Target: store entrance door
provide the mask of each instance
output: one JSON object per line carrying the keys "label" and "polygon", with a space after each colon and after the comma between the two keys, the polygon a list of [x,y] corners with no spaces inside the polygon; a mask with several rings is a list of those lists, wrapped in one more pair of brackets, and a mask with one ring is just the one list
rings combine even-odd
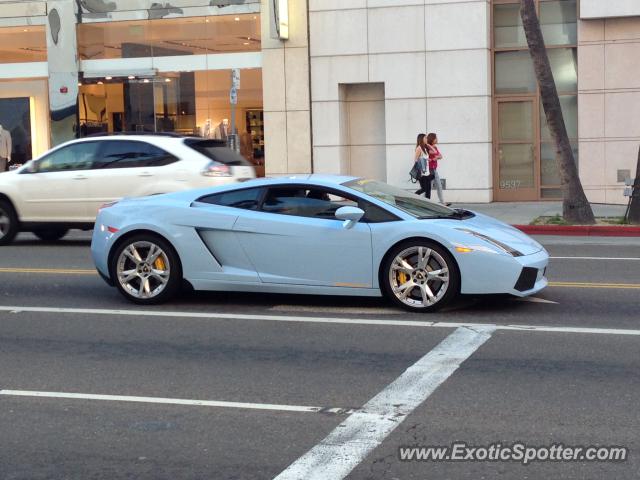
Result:
{"label": "store entrance door", "polygon": [[503,99],[497,100],[494,105],[496,111],[494,129],[494,200],[499,201],[529,201],[538,200],[539,187],[538,183],[539,175],[539,139],[538,105],[531,97]]}

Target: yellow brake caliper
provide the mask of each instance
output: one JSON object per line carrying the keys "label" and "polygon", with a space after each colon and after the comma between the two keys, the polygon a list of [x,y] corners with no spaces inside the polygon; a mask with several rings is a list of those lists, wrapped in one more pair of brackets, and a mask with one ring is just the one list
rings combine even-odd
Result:
{"label": "yellow brake caliper", "polygon": [[398,274],[398,279],[399,285],[404,285],[408,280],[407,274],[404,272],[400,271]]}
{"label": "yellow brake caliper", "polygon": [[158,256],[154,263],[154,266],[159,270],[165,270],[165,267],[166,269],[165,263],[161,256]]}

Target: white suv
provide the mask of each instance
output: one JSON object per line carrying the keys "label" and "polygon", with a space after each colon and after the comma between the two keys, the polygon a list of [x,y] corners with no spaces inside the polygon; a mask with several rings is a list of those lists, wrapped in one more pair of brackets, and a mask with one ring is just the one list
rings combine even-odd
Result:
{"label": "white suv", "polygon": [[246,180],[256,176],[252,165],[240,155],[227,148],[223,141],[160,135],[117,135],[85,138],[63,144],[18,169],[0,174],[0,245],[9,244],[19,231],[33,231],[40,239],[52,241],[63,237],[70,228],[91,229],[99,209],[103,204],[124,198],[166,193],[185,189],[205,187]]}

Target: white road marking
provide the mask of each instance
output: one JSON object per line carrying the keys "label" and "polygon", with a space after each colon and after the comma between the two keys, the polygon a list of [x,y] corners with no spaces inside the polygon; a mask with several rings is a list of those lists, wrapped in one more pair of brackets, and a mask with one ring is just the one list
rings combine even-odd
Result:
{"label": "white road marking", "polygon": [[550,304],[560,304],[557,302],[537,297],[520,297],[522,298],[517,298],[516,301],[535,303]]}
{"label": "white road marking", "polygon": [[640,258],[636,257],[588,257],[566,256],[560,256],[558,257],[550,257],[550,259],[559,260],[593,260],[624,261],[640,261]]}
{"label": "white road marking", "polygon": [[491,328],[474,329],[458,328],[431,351],[406,370],[402,375],[344,421],[324,439],[275,478],[277,480],[336,480],[344,478],[375,448],[417,407],[421,404],[470,356],[489,339],[493,332]]}
{"label": "white road marking", "polygon": [[308,312],[342,314],[369,314],[374,315],[378,314],[387,315],[401,315],[405,314],[402,310],[394,308],[366,307],[343,307],[321,306],[287,305],[277,305],[269,308],[270,311],[281,312],[291,312],[295,313],[299,312],[304,313]]}
{"label": "white road marking", "polygon": [[508,324],[504,325],[484,323],[450,322],[407,320],[377,319],[368,318],[364,319],[355,318],[290,316],[243,314],[233,314],[194,312],[138,310],[114,310],[77,308],[14,306],[0,306],[0,312],[7,312],[17,314],[23,312],[116,316],[123,316],[192,319],[221,320],[241,320],[275,322],[310,323],[349,325],[367,325],[378,326],[454,328],[462,327],[475,328],[492,328],[496,330],[531,332],[596,334],[640,336],[640,329],[621,329],[590,327],[575,327],[527,325]]}
{"label": "white road marking", "polygon": [[53,392],[13,390],[4,389],[0,391],[0,395],[11,396],[89,400],[128,402],[161,404],[214,407],[291,412],[318,413],[318,412],[342,414],[352,413],[353,410],[338,408],[328,408],[324,407],[268,404],[201,400],[170,398],[114,395],[89,394],[81,393]]}

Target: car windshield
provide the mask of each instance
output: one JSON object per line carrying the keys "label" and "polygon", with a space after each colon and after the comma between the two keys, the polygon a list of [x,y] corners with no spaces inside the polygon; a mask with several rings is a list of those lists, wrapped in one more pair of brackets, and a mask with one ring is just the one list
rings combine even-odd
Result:
{"label": "car windshield", "polygon": [[366,179],[357,179],[342,184],[347,187],[368,195],[418,218],[455,218],[459,216],[458,211],[436,203],[415,194],[387,184],[382,182]]}

